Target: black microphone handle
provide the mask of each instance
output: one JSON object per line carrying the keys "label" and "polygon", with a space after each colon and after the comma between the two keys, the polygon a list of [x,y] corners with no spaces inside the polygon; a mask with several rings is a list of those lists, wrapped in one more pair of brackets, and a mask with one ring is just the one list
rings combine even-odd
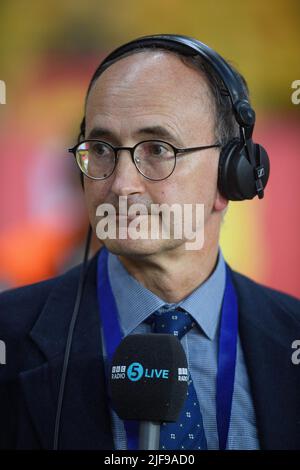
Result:
{"label": "black microphone handle", "polygon": [[139,428],[139,450],[159,450],[160,432],[160,423],[154,422],[145,421],[141,421]]}

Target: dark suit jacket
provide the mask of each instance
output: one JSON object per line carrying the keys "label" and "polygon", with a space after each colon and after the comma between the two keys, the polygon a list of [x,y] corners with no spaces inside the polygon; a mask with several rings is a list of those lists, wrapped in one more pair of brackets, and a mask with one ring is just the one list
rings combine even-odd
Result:
{"label": "dark suit jacket", "polygon": [[[0,448],[16,449],[51,449],[53,445],[54,424],[62,362],[68,326],[73,310],[79,275],[79,266],[65,274],[50,280],[5,292],[0,295],[0,339],[6,342],[6,365],[0,365]],[[291,357],[294,350],[290,347],[293,341],[300,338],[300,300],[262,286],[237,273],[232,272],[239,303],[239,331],[247,365],[257,422],[261,449],[300,449],[300,366],[292,364]],[[101,353],[102,349],[96,291],[96,256],[89,263],[81,306],[74,335],[65,392],[60,439],[60,449],[114,449],[110,415],[107,400],[103,363]]]}

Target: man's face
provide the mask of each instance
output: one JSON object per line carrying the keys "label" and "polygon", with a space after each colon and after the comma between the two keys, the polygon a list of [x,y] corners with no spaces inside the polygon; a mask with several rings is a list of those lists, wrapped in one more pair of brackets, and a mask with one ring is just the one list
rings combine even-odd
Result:
{"label": "man's face", "polygon": [[[86,138],[96,138],[116,146],[133,146],[140,141],[152,139],[164,140],[180,148],[215,144],[214,125],[214,115],[211,96],[206,82],[199,72],[187,66],[174,54],[157,51],[149,51],[135,54],[120,60],[108,68],[97,80],[90,92],[86,108]],[[103,203],[112,203],[117,210],[120,196],[126,196],[128,205],[136,203],[145,203],[150,212],[151,204],[204,204],[204,220],[206,229],[220,221],[220,212],[225,206],[217,190],[217,173],[219,149],[215,148],[178,156],[175,169],[169,178],[161,181],[152,181],[145,178],[138,172],[128,151],[120,151],[117,165],[113,174],[105,180],[97,181],[85,177],[84,183],[86,200],[91,224],[95,232],[99,217],[95,215],[97,207]],[[104,243],[110,251],[121,255],[137,256],[154,254],[182,247],[186,241],[182,239],[151,239],[143,240],[117,239],[105,239]]]}

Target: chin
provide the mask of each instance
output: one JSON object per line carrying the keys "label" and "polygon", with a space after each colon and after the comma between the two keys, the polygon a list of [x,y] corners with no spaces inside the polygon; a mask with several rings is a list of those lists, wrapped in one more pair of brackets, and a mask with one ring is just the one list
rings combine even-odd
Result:
{"label": "chin", "polygon": [[102,242],[107,249],[111,252],[117,255],[133,257],[142,257],[154,255],[170,250],[178,245],[179,240],[146,240],[140,239],[136,240],[128,239],[106,239],[102,241]]}

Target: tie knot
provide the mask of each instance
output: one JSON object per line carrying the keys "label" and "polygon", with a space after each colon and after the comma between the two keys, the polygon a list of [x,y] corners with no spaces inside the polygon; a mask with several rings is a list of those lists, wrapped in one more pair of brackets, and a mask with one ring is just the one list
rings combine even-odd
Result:
{"label": "tie knot", "polygon": [[153,333],[161,333],[177,335],[180,340],[196,323],[189,313],[179,307],[177,308],[165,311],[160,310],[152,314],[148,322],[152,325],[152,329]]}

